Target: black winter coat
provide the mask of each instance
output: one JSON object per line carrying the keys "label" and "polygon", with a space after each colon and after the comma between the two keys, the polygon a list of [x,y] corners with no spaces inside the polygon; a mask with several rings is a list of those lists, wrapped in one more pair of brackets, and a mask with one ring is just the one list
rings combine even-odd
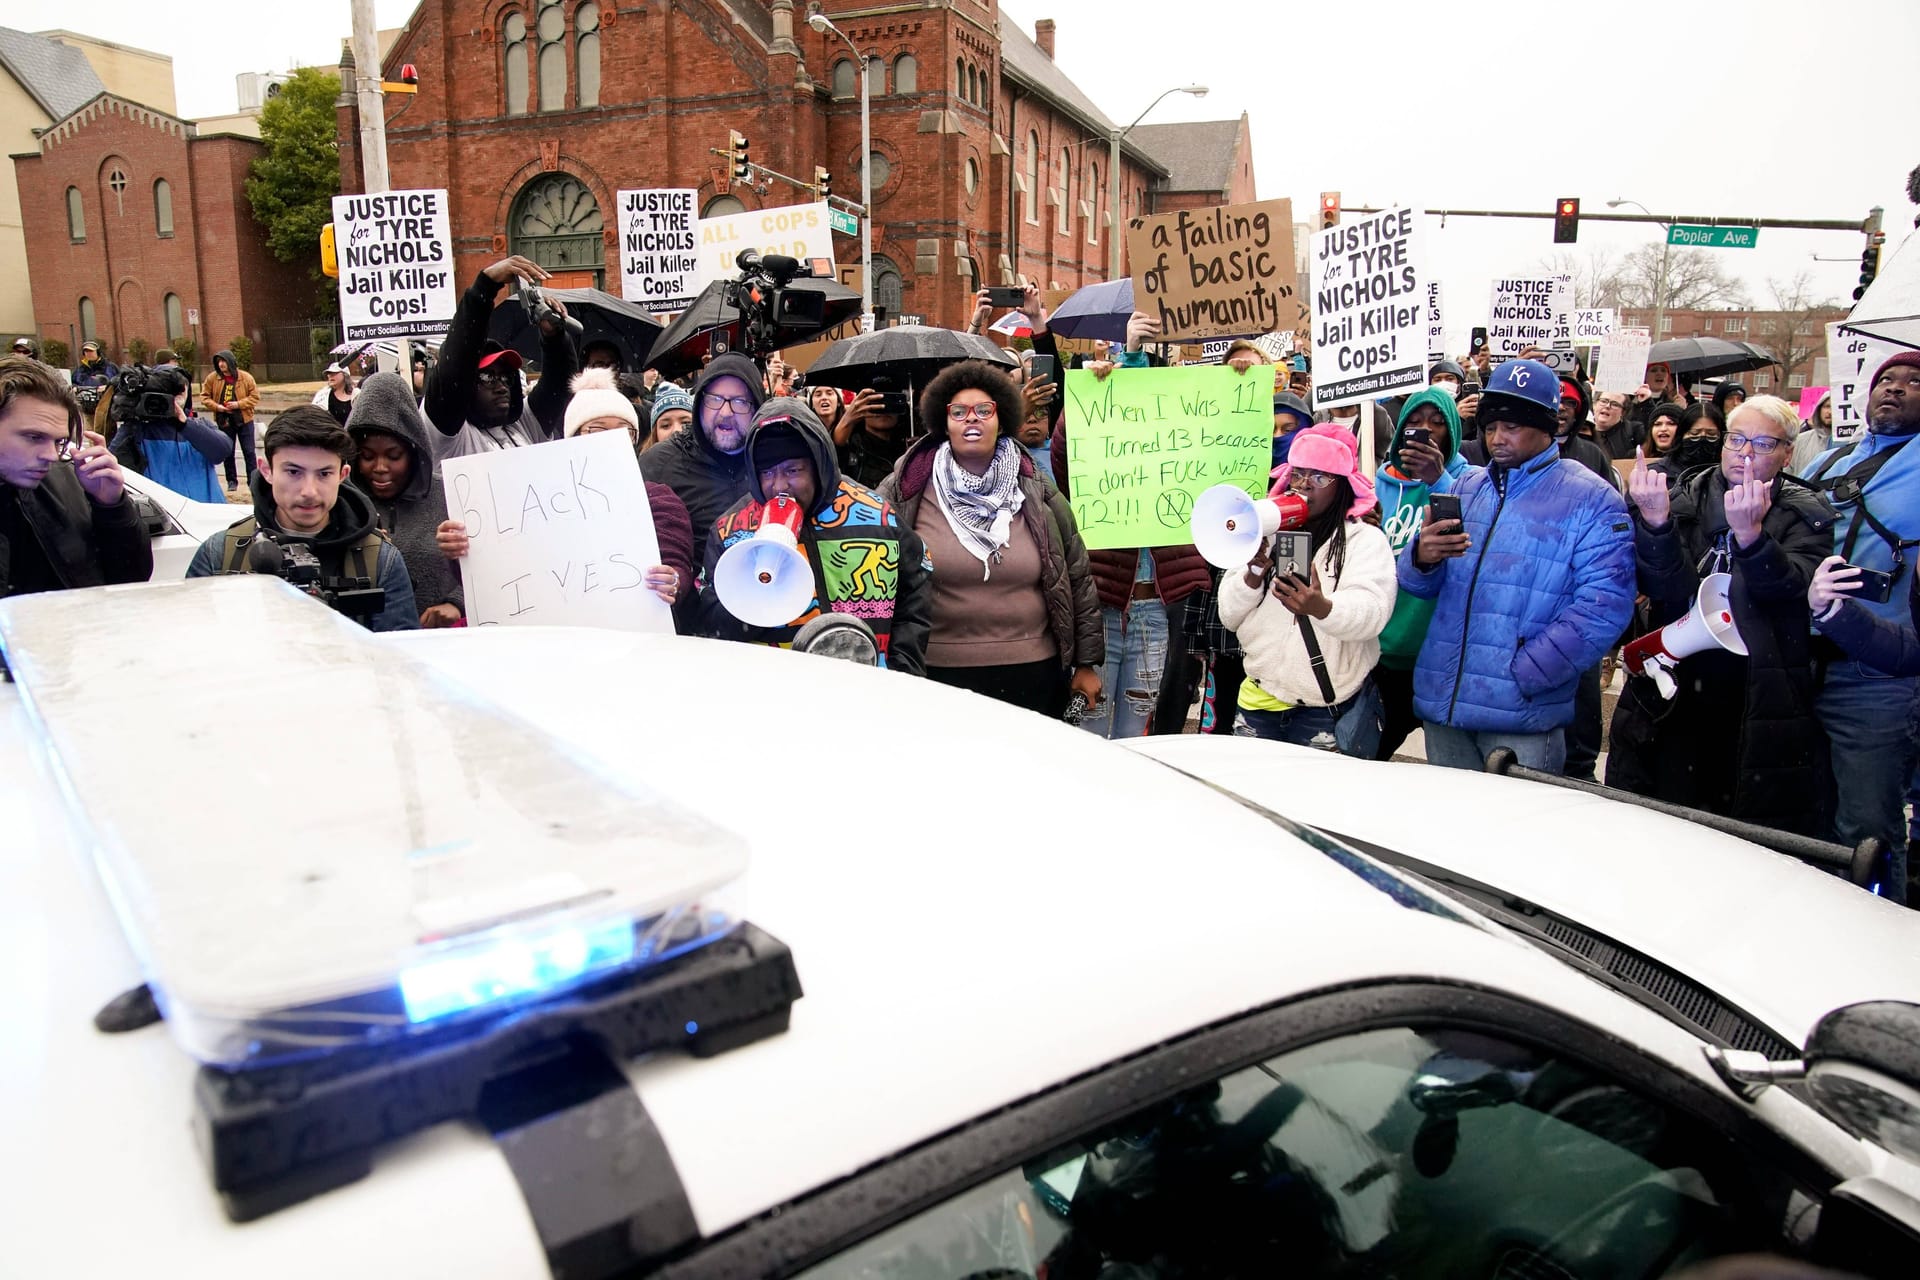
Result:
{"label": "black winter coat", "polygon": [[38,487],[23,490],[0,482],[0,501],[15,506],[15,513],[0,521],[0,529],[12,530],[14,537],[0,537],[0,598],[57,584],[57,588],[77,588],[147,581],[153,570],[151,541],[129,494],[112,506],[97,506],[87,496],[69,463],[56,461]]}
{"label": "black winter coat", "polygon": [[1693,604],[1711,553],[1723,538],[1730,550],[1731,608],[1748,657],[1712,651],[1689,656],[1674,671],[1679,695],[1668,703],[1645,677],[1629,678],[1611,724],[1606,785],[1778,829],[1815,834],[1826,772],[1826,745],[1814,712],[1815,685],[1806,590],[1815,568],[1832,550],[1835,513],[1821,496],[1784,476],[1773,481],[1773,505],[1762,522],[1762,536],[1751,548],[1740,548],[1729,532],[1724,512],[1726,477],[1717,467],[1689,477],[1672,489],[1670,523],[1656,532],[1634,512],[1638,587],[1649,599],[1650,626],[1659,627],[1685,616]]}

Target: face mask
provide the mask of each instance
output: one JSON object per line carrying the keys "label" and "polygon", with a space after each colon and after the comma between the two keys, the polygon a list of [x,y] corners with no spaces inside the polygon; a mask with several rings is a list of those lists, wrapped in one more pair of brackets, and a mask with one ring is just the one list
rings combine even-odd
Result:
{"label": "face mask", "polygon": [[1683,438],[1673,452],[1677,463],[1683,471],[1711,465],[1716,462],[1721,451],[1719,441],[1712,438]]}
{"label": "face mask", "polygon": [[1458,388],[1453,382],[1437,382],[1430,385],[1432,389],[1445,393],[1448,397],[1458,399]]}

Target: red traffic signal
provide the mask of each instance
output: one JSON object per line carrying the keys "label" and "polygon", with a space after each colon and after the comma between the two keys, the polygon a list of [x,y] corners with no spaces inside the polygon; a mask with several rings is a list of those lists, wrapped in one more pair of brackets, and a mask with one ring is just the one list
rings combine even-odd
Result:
{"label": "red traffic signal", "polygon": [[1573,243],[1577,241],[1579,210],[1579,198],[1561,198],[1557,203],[1554,215],[1554,243]]}
{"label": "red traffic signal", "polygon": [[1321,229],[1331,228],[1339,225],[1341,210],[1341,197],[1339,192],[1323,192],[1320,197]]}

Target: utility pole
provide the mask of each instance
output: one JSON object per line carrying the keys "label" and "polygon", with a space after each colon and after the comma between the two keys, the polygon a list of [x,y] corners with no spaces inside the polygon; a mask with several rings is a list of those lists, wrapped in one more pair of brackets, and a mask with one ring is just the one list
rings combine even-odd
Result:
{"label": "utility pole", "polygon": [[[355,66],[353,87],[358,107],[363,193],[371,195],[390,190],[384,114],[383,69],[380,62],[373,0],[352,0],[351,11],[352,30],[351,43]],[[411,342],[405,337],[398,340],[399,373],[411,383]]]}

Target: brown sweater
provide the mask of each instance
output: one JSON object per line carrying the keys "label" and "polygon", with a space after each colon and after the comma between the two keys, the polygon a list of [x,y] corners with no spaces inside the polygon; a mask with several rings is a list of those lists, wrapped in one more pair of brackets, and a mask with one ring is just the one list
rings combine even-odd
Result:
{"label": "brown sweater", "polygon": [[1029,663],[1057,657],[1059,651],[1050,629],[1041,576],[1041,552],[1023,520],[1015,519],[1002,561],[992,566],[991,577],[983,577],[986,567],[959,541],[937,499],[930,493],[916,515],[915,530],[925,542],[933,567],[933,612],[926,657],[928,667],[978,667]]}

